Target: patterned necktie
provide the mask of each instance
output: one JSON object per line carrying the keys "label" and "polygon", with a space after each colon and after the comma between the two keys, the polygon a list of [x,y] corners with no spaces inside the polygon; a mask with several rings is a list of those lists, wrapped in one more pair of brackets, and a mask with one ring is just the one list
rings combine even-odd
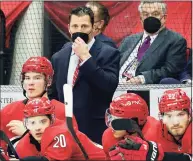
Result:
{"label": "patterned necktie", "polygon": [[76,68],[73,76],[73,80],[72,85],[74,86],[75,83],[79,73],[80,62],[81,64],[80,58]]}
{"label": "patterned necktie", "polygon": [[138,52],[138,56],[137,54],[138,61],[142,61],[141,60],[145,53],[148,48],[149,48],[151,39],[150,36],[147,36],[144,41],[143,44],[139,47]]}

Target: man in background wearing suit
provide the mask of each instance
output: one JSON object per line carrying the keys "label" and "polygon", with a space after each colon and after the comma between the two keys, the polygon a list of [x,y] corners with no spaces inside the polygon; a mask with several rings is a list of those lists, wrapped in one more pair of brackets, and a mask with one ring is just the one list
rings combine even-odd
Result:
{"label": "man in background wearing suit", "polygon": [[187,53],[190,53],[188,54],[187,63],[184,69],[180,74],[178,78],[179,79],[171,78],[165,78],[160,81],[160,84],[184,84],[191,85],[192,83],[192,50],[191,48],[187,48]]}
{"label": "man in background wearing suit", "polygon": [[92,8],[90,9],[93,11],[94,15],[94,31],[93,33],[95,37],[95,39],[97,39],[103,42],[104,43],[109,45],[115,48],[117,48],[116,43],[110,38],[103,34],[104,31],[108,24],[110,20],[110,16],[108,10],[105,6],[98,2],[94,1],[90,1],[86,3],[86,7]]}
{"label": "man in background wearing suit", "polygon": [[94,141],[98,143],[101,143],[102,134],[106,127],[105,123],[104,115],[107,108],[108,108],[115,90],[118,84],[119,67],[120,55],[118,50],[95,39],[93,35],[94,15],[91,9],[84,6],[85,7],[78,7],[72,10],[69,17],[69,22],[68,26],[72,39],[73,43],[71,42],[65,44],[62,49],[53,55],[51,60],[54,70],[53,84],[52,85],[49,93],[49,97],[64,102],[63,92],[62,88],[65,83],[71,84],[73,87],[73,111],[78,123],[79,130],[84,133]]}
{"label": "man in background wearing suit", "polygon": [[119,79],[120,83],[135,84],[152,84],[159,83],[161,79],[168,77],[176,78],[184,68],[186,63],[186,40],[179,34],[166,28],[165,25],[167,15],[166,14],[166,4],[160,1],[156,2],[149,1],[140,3],[138,9],[140,13],[141,22],[144,28],[144,32],[129,36],[124,39],[121,44],[119,48],[121,52],[120,69]]}

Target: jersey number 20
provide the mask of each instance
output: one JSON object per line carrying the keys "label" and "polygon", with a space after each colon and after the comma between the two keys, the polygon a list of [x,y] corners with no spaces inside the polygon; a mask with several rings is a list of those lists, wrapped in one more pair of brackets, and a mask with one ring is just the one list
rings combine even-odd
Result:
{"label": "jersey number 20", "polygon": [[62,134],[58,135],[60,136],[55,136],[54,140],[56,140],[56,142],[53,146],[54,148],[65,147],[66,147],[66,143],[65,136]]}

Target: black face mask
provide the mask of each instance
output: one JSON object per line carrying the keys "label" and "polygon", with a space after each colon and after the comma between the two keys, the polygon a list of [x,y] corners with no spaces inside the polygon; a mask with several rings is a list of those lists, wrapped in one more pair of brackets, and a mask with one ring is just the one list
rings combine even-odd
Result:
{"label": "black face mask", "polygon": [[87,45],[89,38],[88,34],[89,35],[90,34],[80,32],[76,32],[72,34],[72,41],[74,42],[77,37],[79,37],[84,40],[84,41]]}
{"label": "black face mask", "polygon": [[161,27],[161,21],[158,19],[154,17],[149,17],[145,19],[143,23],[144,23],[144,27],[145,31],[151,34],[156,33]]}

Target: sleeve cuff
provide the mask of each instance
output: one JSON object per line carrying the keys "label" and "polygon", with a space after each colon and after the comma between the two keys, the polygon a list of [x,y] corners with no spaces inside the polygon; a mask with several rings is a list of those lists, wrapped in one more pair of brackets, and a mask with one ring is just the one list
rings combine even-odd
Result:
{"label": "sleeve cuff", "polygon": [[82,66],[87,60],[91,58],[91,56],[89,57],[85,60],[80,63],[80,66]]}
{"label": "sleeve cuff", "polygon": [[142,75],[138,75],[137,77],[141,80],[142,84],[145,84],[145,77]]}

